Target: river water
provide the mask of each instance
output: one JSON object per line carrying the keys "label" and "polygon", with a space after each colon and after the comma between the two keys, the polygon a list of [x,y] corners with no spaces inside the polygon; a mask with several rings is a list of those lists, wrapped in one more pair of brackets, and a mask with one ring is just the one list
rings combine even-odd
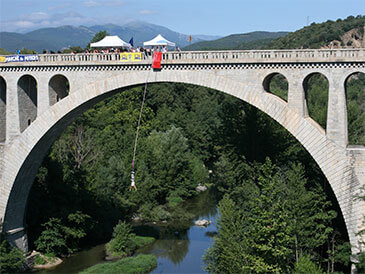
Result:
{"label": "river water", "polygon": [[[158,259],[158,267],[150,273],[205,273],[202,258],[207,248],[212,244],[213,240],[212,236],[217,232],[216,223],[217,212],[216,207],[216,200],[213,194],[208,191],[199,195],[186,203],[186,210],[195,216],[195,220],[204,218],[212,222],[207,228],[195,226],[193,223],[173,228],[167,225],[139,225],[134,227],[137,234],[142,231],[144,236],[152,236],[158,239],[153,244],[138,250],[136,254],[154,254]],[[90,249],[79,252],[68,258],[60,265],[52,269],[39,272],[40,273],[76,273],[93,265],[100,263],[104,263],[105,252],[104,245],[99,245]]]}

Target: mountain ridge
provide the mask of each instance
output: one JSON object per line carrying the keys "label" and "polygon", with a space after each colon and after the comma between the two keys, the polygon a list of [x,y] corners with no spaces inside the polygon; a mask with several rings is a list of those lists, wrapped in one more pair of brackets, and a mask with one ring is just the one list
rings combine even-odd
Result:
{"label": "mountain ridge", "polygon": [[[14,52],[18,49],[26,48],[42,52],[44,49],[56,51],[66,47],[76,46],[85,47],[98,31],[105,30],[111,35],[117,35],[123,40],[127,42],[133,37],[135,46],[142,46],[143,42],[152,39],[159,33],[167,39],[175,42],[179,47],[183,47],[189,44],[189,35],[176,32],[166,27],[148,23],[141,21],[132,21],[122,25],[108,24],[89,26],[91,27],[65,25],[57,27],[42,28],[25,33],[7,32],[0,32],[0,47],[10,52]],[[200,35],[192,35],[192,42],[198,42],[204,39],[216,39],[218,36]]]}

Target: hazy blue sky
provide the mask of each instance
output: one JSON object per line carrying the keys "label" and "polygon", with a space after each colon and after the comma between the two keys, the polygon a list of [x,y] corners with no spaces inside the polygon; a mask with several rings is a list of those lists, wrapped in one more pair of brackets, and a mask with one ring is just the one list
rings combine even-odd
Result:
{"label": "hazy blue sky", "polygon": [[164,26],[181,33],[190,34],[226,35],[236,33],[242,33],[259,30],[272,31],[294,31],[306,25],[309,16],[309,22],[323,22],[329,20],[343,19],[351,15],[365,15],[365,0],[223,0],[219,1],[213,0],[91,0],[0,0],[0,31],[10,31],[23,32],[43,27],[50,27],[64,25],[89,25],[112,23],[121,25],[131,20],[140,20]]}

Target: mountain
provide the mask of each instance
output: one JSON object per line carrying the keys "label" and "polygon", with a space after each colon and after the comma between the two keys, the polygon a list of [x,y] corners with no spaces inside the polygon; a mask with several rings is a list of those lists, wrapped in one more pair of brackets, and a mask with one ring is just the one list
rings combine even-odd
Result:
{"label": "mountain", "polygon": [[[142,46],[144,41],[152,40],[156,35],[160,34],[167,39],[176,43],[179,47],[183,47],[189,44],[189,35],[179,33],[171,30],[165,27],[140,21],[133,21],[121,26],[111,24],[98,26],[93,26],[89,28],[96,32],[103,30],[105,30],[110,34],[117,35],[123,40],[128,42],[133,36],[134,44],[136,46]],[[198,42],[203,40],[202,37],[203,37],[207,40],[215,39],[215,36],[192,35],[192,43]]]}
{"label": "mountain", "polygon": [[[151,40],[159,33],[167,39],[176,43],[179,47],[183,47],[189,44],[189,35],[179,33],[171,30],[165,27],[160,26],[140,21],[133,21],[121,26],[111,24],[101,25],[97,25],[89,27],[81,26],[77,27],[71,26],[64,26],[52,28],[44,28],[32,31],[24,34],[8,32],[0,32],[0,47],[10,52],[14,52],[18,49],[26,48],[35,50],[41,53],[44,49],[56,51],[65,47],[76,46],[85,47],[88,43],[98,31],[106,30],[111,35],[117,35],[122,39],[128,42],[132,36],[133,37],[135,46],[141,46],[144,41]],[[192,35],[192,43],[202,41],[202,38],[207,39],[216,39],[216,36],[200,35],[196,36]]]}
{"label": "mountain", "polygon": [[226,49],[226,50],[230,49],[234,50],[243,49],[252,49],[256,48],[264,43],[268,43],[277,38],[282,37],[288,34],[288,32],[273,32],[258,31],[254,32],[240,34],[235,34],[215,40],[211,41],[204,41],[192,44],[184,48],[184,50],[213,50]]}
{"label": "mountain", "polygon": [[350,16],[343,20],[341,19],[334,21],[329,20],[322,23],[313,23],[310,25],[289,34],[284,37],[275,40],[266,45],[265,48],[285,49],[306,48],[347,48],[361,47],[365,44],[364,40],[365,24],[365,16],[361,15],[355,16]]}

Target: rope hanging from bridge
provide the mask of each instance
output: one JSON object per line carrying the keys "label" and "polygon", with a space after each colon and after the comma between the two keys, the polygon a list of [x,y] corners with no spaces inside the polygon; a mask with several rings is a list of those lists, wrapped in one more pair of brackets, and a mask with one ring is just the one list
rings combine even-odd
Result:
{"label": "rope hanging from bridge", "polygon": [[147,86],[149,75],[151,70],[149,70],[146,81],[145,83],[143,96],[140,111],[137,126],[135,140],[134,144],[133,157],[132,163],[131,178],[131,185],[129,189],[130,191],[132,188],[133,187],[136,191],[137,189],[135,185],[134,168],[135,163],[136,153],[138,138],[139,131],[143,109],[145,101],[147,90]]}

